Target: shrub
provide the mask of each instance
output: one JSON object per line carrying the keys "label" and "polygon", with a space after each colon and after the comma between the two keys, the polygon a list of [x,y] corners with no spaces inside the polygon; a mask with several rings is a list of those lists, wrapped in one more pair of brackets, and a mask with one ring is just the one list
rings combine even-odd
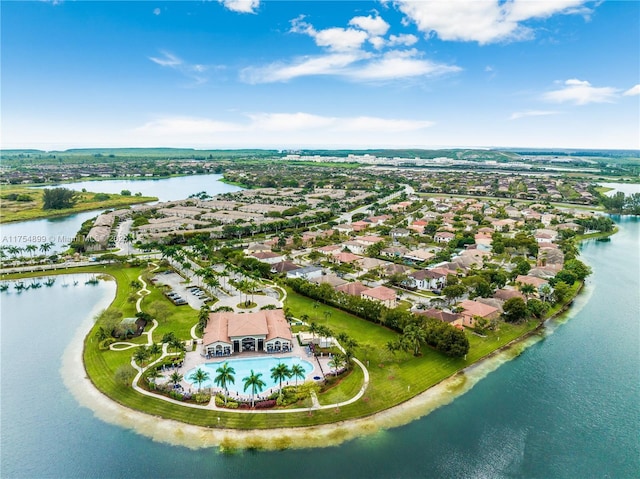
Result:
{"label": "shrub", "polygon": [[119,367],[115,372],[115,378],[116,382],[123,386],[130,386],[132,381],[135,376],[135,371],[130,365],[126,364]]}
{"label": "shrub", "polygon": [[114,343],[115,341],[116,340],[112,337],[110,337],[100,341],[99,346],[98,346],[100,350],[108,350],[110,345]]}
{"label": "shrub", "polygon": [[211,395],[207,393],[196,393],[194,397],[196,403],[207,403],[211,400]]}

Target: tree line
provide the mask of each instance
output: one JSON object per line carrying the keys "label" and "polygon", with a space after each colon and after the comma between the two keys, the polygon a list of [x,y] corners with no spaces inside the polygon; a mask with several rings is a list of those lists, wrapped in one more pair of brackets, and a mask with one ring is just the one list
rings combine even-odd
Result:
{"label": "tree line", "polygon": [[422,345],[427,345],[449,356],[458,357],[463,356],[468,352],[469,344],[464,332],[447,323],[443,323],[436,319],[419,316],[396,308],[392,309],[386,307],[380,303],[344,293],[337,292],[329,285],[325,283],[318,285],[302,279],[290,279],[286,282],[295,292],[352,314],[368,321],[382,325],[401,334],[398,342],[393,344],[390,350],[412,350],[414,354],[418,354]]}

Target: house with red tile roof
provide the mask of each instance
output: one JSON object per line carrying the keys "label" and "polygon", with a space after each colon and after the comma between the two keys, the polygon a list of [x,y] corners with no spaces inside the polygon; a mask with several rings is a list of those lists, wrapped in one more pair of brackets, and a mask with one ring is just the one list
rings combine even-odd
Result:
{"label": "house with red tile roof", "polygon": [[475,318],[479,317],[487,319],[497,319],[500,314],[499,309],[495,307],[477,301],[469,300],[463,300],[459,305],[462,309],[461,313],[463,320],[463,325],[466,327],[475,327]]}
{"label": "house with red tile roof", "polygon": [[360,293],[361,298],[379,302],[388,307],[388,308],[392,308],[396,307],[397,303],[397,296],[396,291],[390,288],[383,286],[379,286],[374,288],[368,289]]}

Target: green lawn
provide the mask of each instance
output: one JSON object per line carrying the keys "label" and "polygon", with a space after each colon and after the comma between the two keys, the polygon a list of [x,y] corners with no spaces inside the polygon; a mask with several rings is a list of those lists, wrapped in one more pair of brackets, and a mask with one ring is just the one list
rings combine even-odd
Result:
{"label": "green lawn", "polygon": [[44,188],[30,188],[22,186],[11,186],[3,185],[0,189],[1,196],[10,194],[27,195],[34,201],[21,202],[2,199],[2,215],[0,219],[0,223],[4,223],[22,221],[60,216],[64,216],[78,212],[109,208],[118,209],[131,205],[156,201],[156,197],[128,196],[123,196],[119,194],[108,194],[109,198],[104,200],[94,199],[96,193],[86,192],[78,193],[78,202],[71,208],[56,210],[42,210]]}
{"label": "green lawn", "polygon": [[[92,330],[85,339],[84,360],[88,375],[99,390],[124,405],[150,414],[209,427],[226,427],[243,429],[303,426],[323,424],[356,417],[363,417],[388,408],[405,401],[439,382],[525,333],[535,328],[536,321],[520,325],[501,324],[500,329],[483,338],[468,333],[471,349],[466,358],[449,358],[427,347],[423,348],[421,357],[415,357],[407,353],[390,354],[385,345],[397,337],[397,333],[334,308],[319,303],[288,290],[286,305],[295,317],[307,314],[310,320],[329,327],[336,333],[345,332],[359,343],[355,356],[367,366],[370,376],[370,384],[362,400],[350,405],[307,413],[268,414],[202,410],[177,406],[162,400],[140,395],[131,388],[119,385],[115,380],[115,372],[120,366],[129,364],[134,349],[125,351],[99,350]],[[166,302],[172,314],[154,332],[154,341],[158,342],[164,333],[173,331],[182,339],[190,338],[189,330],[197,321],[197,312],[187,306],[178,307],[169,302],[160,289],[149,283],[150,294],[141,302],[143,310],[155,301]],[[135,304],[127,300],[133,291],[130,285],[145,269],[137,267],[95,265],[90,267],[73,269],[73,272],[96,272],[112,275],[118,282],[117,296],[110,307],[120,309],[125,317],[135,315]],[[355,366],[353,372],[326,391],[318,395],[320,403],[326,405],[344,401],[356,395],[363,383],[363,372]],[[144,342],[143,337],[133,342]]]}

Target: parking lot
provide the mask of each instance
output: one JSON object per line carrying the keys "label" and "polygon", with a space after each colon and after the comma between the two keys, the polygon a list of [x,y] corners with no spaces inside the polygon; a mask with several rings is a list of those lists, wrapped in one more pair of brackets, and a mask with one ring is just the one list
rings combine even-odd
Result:
{"label": "parking lot", "polygon": [[[208,297],[205,295],[199,296],[195,294],[195,290],[189,289],[195,286],[193,283],[187,282],[181,276],[174,272],[171,271],[166,273],[160,273],[154,276],[154,283],[157,285],[166,285],[170,287],[172,292],[177,293],[178,297],[186,301],[186,303],[194,309],[199,310]],[[177,304],[174,298],[168,297],[176,304]]]}

